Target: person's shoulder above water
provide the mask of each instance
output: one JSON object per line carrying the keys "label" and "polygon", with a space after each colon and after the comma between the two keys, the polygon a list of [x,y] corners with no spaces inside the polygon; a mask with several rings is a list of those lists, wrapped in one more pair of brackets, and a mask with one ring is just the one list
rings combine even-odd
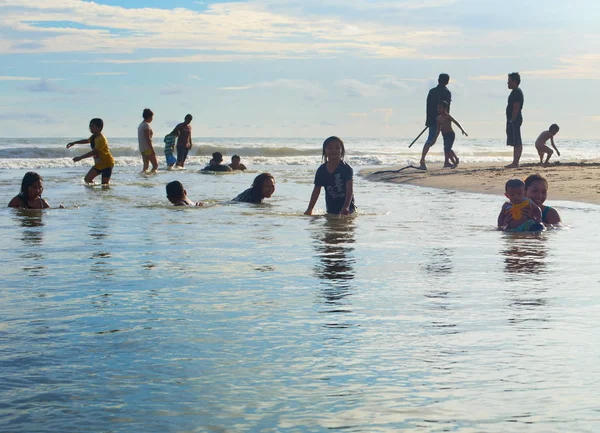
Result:
{"label": "person's shoulder above water", "polygon": [[229,166],[223,165],[208,165],[201,170],[205,171],[224,172],[229,172],[233,171]]}
{"label": "person's shoulder above water", "polygon": [[257,194],[255,189],[253,188],[248,188],[233,199],[233,201],[258,204],[262,202],[262,198]]}

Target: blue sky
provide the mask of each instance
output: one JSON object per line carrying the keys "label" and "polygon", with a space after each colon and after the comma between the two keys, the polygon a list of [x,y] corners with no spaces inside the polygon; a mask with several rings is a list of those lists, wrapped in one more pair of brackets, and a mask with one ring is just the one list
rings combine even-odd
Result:
{"label": "blue sky", "polygon": [[221,2],[181,0],[100,0],[95,2],[76,0],[0,0],[0,137],[84,136],[90,117],[103,117],[107,136],[134,136],[144,107],[155,110],[154,130],[165,134],[188,113],[194,114],[194,136],[276,136],[412,137],[422,129],[426,94],[441,71],[451,74],[452,113],[473,137],[496,138],[504,136],[504,111],[508,94],[506,73],[520,71],[525,95],[524,138],[531,141],[553,122],[561,126],[560,138],[598,138],[600,117],[596,101],[600,100],[600,2],[584,0],[563,1],[413,0],[396,1],[382,0],[284,0]]}

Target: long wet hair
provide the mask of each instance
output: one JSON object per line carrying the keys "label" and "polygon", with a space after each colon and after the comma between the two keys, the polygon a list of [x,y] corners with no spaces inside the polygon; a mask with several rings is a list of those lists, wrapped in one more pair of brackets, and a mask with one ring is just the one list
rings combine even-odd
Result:
{"label": "long wet hair", "polygon": [[336,136],[332,136],[328,138],[323,142],[322,151],[322,162],[327,162],[326,152],[325,151],[326,147],[328,144],[336,141],[340,143],[341,147],[341,159],[343,160],[345,153],[345,149],[343,141],[338,137]]}
{"label": "long wet hair", "polygon": [[262,189],[264,182],[268,179],[272,179],[274,183],[275,181],[274,177],[272,174],[268,173],[262,173],[255,177],[251,187],[253,196],[263,198],[262,195]]}
{"label": "long wet hair", "polygon": [[42,177],[36,172],[27,172],[24,176],[22,182],[20,194],[24,199],[28,200],[28,193],[29,187],[38,181],[43,181]]}

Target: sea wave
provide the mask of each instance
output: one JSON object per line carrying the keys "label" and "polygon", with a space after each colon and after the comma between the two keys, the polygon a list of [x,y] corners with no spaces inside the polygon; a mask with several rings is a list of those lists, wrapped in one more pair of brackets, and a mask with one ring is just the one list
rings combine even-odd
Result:
{"label": "sea wave", "polygon": [[[254,157],[281,158],[290,157],[320,157],[322,153],[321,149],[317,148],[267,147],[233,146],[229,147],[210,145],[202,145],[191,148],[189,156],[210,157],[215,152],[221,152],[227,159],[236,154],[243,158]],[[0,147],[0,159],[30,159],[71,158],[89,150],[85,145],[78,148],[69,149],[65,147],[47,146],[27,146],[25,147]],[[140,155],[138,148],[129,146],[111,146],[110,151],[114,157],[132,157]],[[368,156],[374,154],[372,149],[365,150],[353,150],[353,154],[359,156]],[[163,146],[154,146],[159,157],[164,155]],[[376,151],[385,155],[391,155],[402,152],[391,151],[387,152]]]}

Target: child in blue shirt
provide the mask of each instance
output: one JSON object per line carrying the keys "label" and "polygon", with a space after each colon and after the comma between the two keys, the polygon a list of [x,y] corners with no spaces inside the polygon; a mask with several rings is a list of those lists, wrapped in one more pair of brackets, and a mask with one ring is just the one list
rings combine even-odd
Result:
{"label": "child in blue shirt", "polygon": [[328,214],[343,215],[353,214],[356,209],[354,201],[353,190],[353,171],[351,167],[343,161],[345,150],[343,142],[340,138],[333,136],[325,140],[323,144],[323,153],[322,160],[325,161],[318,169],[315,176],[314,187],[307,210],[305,211],[305,215],[311,215],[320,194],[321,187],[325,188],[326,209]]}

